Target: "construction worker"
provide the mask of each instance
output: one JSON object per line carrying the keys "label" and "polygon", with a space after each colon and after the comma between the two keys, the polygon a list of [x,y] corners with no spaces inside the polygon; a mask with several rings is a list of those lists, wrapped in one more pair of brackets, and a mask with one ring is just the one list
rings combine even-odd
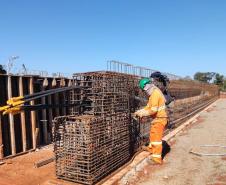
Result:
{"label": "construction worker", "polygon": [[153,161],[158,164],[162,164],[162,140],[163,134],[165,127],[167,124],[167,115],[166,111],[165,98],[163,94],[159,88],[153,84],[149,78],[144,78],[139,81],[139,87],[146,92],[149,96],[149,100],[147,104],[144,108],[139,110],[134,113],[135,115],[136,116],[141,118],[146,116],[150,116],[154,119],[153,120],[151,124],[150,135],[150,142],[148,147],[152,154],[151,157],[152,161]]}

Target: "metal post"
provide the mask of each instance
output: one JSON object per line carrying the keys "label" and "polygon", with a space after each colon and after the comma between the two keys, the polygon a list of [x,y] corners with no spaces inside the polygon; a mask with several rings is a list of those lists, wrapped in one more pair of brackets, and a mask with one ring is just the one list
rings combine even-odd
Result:
{"label": "metal post", "polygon": [[[49,125],[51,129],[52,127],[52,123],[53,117],[52,108],[49,108],[48,118],[49,122]],[[52,97],[50,94],[48,97],[48,104],[50,104],[51,106],[52,102]],[[50,142],[50,136],[48,136],[48,142]]]}
{"label": "metal post", "polygon": [[[14,121],[14,117],[10,112],[9,116],[10,130],[11,147],[12,156],[13,155],[17,154],[16,153],[15,137]],[[12,98],[12,84],[11,77],[9,74],[8,79],[8,99]]]}
{"label": "metal post", "polygon": [[[31,119],[32,135],[32,139],[33,149],[36,149],[37,145],[36,134],[37,136],[36,129],[36,115],[35,111],[31,111]],[[30,76],[29,86],[29,90],[30,94],[33,94],[34,92],[33,81],[34,81],[32,76],[31,78]],[[31,100],[30,105],[34,105],[34,101],[32,101]]]}
{"label": "metal post", "polygon": [[[27,149],[27,145],[26,132],[25,116],[25,112],[23,110],[20,114],[21,122],[22,138],[23,151],[24,153]],[[21,96],[25,95],[23,93],[23,79],[20,75],[19,80],[19,95]]]}
{"label": "metal post", "polygon": [[2,125],[1,114],[0,116],[0,158],[1,160],[4,156],[3,147],[2,134]]}
{"label": "metal post", "polygon": [[[43,131],[44,143],[47,144],[48,144],[48,137],[47,126],[47,122],[46,109],[42,109],[42,121],[41,119],[43,127]],[[42,105],[45,105],[46,103],[46,98],[44,97],[42,97],[41,100]],[[43,86],[42,89],[42,91],[45,91],[45,86]]]}

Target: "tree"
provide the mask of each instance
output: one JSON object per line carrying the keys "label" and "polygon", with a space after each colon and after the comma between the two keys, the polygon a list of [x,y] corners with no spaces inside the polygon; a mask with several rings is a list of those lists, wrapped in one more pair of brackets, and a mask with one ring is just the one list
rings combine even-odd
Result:
{"label": "tree", "polygon": [[224,75],[220,75],[219,73],[216,73],[214,81],[214,84],[218,85],[221,90],[225,90],[226,89],[225,86],[226,88],[226,83]]}
{"label": "tree", "polygon": [[203,72],[205,73],[201,72],[197,72],[196,74],[195,72],[194,79],[205,83],[210,83],[213,78],[215,75],[215,73],[213,72]]}
{"label": "tree", "polygon": [[3,66],[3,65],[0,64],[0,74],[6,74],[7,73]]}
{"label": "tree", "polygon": [[214,83],[215,84],[221,87],[223,86],[224,82],[224,76],[219,74],[220,73],[216,73]]}
{"label": "tree", "polygon": [[224,79],[224,81],[222,89],[224,91],[226,91],[226,79]]}
{"label": "tree", "polygon": [[196,80],[207,83],[211,83],[210,82],[214,84],[219,86],[220,90],[225,91],[226,91],[226,80],[225,76],[218,73],[210,72],[201,73],[203,72],[197,72],[196,74],[195,72],[194,79]]}

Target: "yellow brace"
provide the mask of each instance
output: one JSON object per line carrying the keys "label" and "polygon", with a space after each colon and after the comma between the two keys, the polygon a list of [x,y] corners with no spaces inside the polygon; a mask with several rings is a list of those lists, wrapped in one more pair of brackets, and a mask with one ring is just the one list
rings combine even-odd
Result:
{"label": "yellow brace", "polygon": [[10,113],[15,114],[19,113],[21,109],[21,106],[25,105],[24,104],[23,96],[18,96],[20,97],[15,97],[11,98],[7,101],[7,105],[0,107],[0,112],[3,112],[3,115]]}
{"label": "yellow brace", "polygon": [[8,105],[0,107],[0,112],[5,111],[11,107]]}
{"label": "yellow brace", "polygon": [[21,107],[11,107],[13,108],[9,108],[9,109],[4,111],[3,114],[4,115],[11,113],[14,115],[15,114],[17,114],[21,112]]}
{"label": "yellow brace", "polygon": [[22,96],[20,96],[18,97],[9,98],[11,99],[7,100],[7,104],[9,105],[13,105],[13,103],[23,99],[25,97]]}
{"label": "yellow brace", "polygon": [[23,105],[24,103],[24,101],[22,100],[14,102],[10,105],[14,106]]}

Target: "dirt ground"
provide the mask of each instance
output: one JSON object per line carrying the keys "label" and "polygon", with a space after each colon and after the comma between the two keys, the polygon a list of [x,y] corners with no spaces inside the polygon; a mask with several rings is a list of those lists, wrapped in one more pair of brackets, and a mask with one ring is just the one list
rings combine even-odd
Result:
{"label": "dirt ground", "polygon": [[4,160],[5,164],[1,165],[0,166],[0,185],[70,185],[75,184],[69,182],[58,180],[55,175],[55,169],[54,162],[48,164],[39,168],[34,168],[34,163],[38,161],[43,159],[47,159],[54,156],[52,146],[48,146],[36,152],[32,152],[15,158]]}
{"label": "dirt ground", "polygon": [[192,149],[199,152],[206,153],[226,153],[226,148],[208,147],[200,147],[200,145],[221,145],[226,146],[226,100],[221,99],[217,101],[216,106],[208,110],[200,116],[194,124],[188,128],[182,133],[175,137],[171,144],[172,149],[170,153],[165,159],[165,163],[161,166],[155,166],[151,165],[146,167],[133,179],[131,184],[142,185],[226,185],[226,157],[214,156],[197,156],[188,152]]}

